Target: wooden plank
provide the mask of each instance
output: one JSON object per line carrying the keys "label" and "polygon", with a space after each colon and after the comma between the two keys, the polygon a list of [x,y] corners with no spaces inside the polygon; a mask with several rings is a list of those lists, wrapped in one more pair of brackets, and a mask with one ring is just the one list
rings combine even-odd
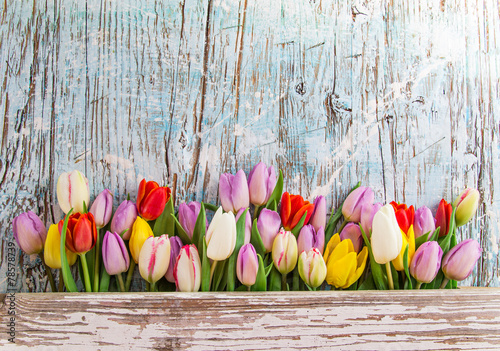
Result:
{"label": "wooden plank", "polygon": [[2,323],[0,344],[13,349],[49,348],[82,350],[90,348],[102,350],[118,349],[195,350],[327,349],[358,350],[389,349],[420,350],[498,349],[500,345],[500,290],[496,288],[472,288],[458,290],[381,292],[341,291],[270,293],[229,293],[81,294],[27,294],[1,295],[0,306],[2,317],[6,317],[12,300],[15,312],[15,345],[6,341],[6,323]]}

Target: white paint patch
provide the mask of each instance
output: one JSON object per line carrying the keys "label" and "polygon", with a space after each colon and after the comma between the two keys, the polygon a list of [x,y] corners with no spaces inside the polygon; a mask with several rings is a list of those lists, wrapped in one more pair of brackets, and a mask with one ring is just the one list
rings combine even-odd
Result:
{"label": "white paint patch", "polygon": [[134,164],[131,160],[116,156],[117,155],[107,154],[104,158],[104,160],[108,165],[116,167],[116,166],[120,166],[124,169],[128,169],[133,168]]}

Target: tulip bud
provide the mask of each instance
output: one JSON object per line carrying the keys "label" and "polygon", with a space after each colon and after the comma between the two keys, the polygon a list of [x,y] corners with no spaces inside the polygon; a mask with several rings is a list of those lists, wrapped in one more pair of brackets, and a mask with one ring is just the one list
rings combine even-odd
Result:
{"label": "tulip bud", "polygon": [[[56,224],[52,224],[49,228],[46,239],[44,247],[44,258],[45,264],[51,268],[56,269],[61,269],[61,264],[60,243],[61,237],[60,233]],[[67,259],[70,266],[76,262],[78,255],[65,248]]]}
{"label": "tulip bud", "polygon": [[[95,246],[97,239],[97,230],[94,218],[91,213],[81,214],[83,213],[74,213],[69,216],[66,235],[66,247],[73,252],[79,254],[83,254],[89,251]],[[62,232],[64,220],[61,220],[58,224],[59,231]]]}
{"label": "tulip bud", "polygon": [[111,193],[108,189],[105,189],[97,196],[92,205],[89,212],[93,214],[96,224],[98,229],[102,228],[107,225],[111,218],[112,212],[113,201],[113,197]]}
{"label": "tulip bud", "polygon": [[452,213],[452,206],[443,199],[440,202],[437,210],[435,220],[436,218],[436,227],[440,227],[439,237],[442,237],[446,235],[449,231],[450,221]]}
{"label": "tulip bud", "polygon": [[322,284],[326,277],[327,272],[327,268],[322,255],[318,249],[314,247],[307,251],[303,251],[300,255],[298,261],[298,271],[300,276],[305,283],[312,288],[316,288]]}
{"label": "tulip bud", "polygon": [[102,246],[102,257],[103,261],[106,271],[109,275],[114,275],[119,274],[128,270],[129,269],[130,259],[127,249],[123,240],[119,234],[107,231],[103,239]]}
{"label": "tulip bud", "polygon": [[189,238],[192,239],[193,234],[197,219],[199,215],[201,208],[201,202],[193,201],[187,204],[185,203],[180,203],[178,214],[179,222]]}
{"label": "tulip bud", "polygon": [[132,227],[132,232],[130,238],[129,245],[130,253],[135,262],[138,263],[139,261],[139,255],[143,245],[146,239],[154,235],[151,228],[145,220],[140,217],[137,217]]}
{"label": "tulip bud", "polygon": [[291,230],[298,224],[305,213],[307,213],[305,220],[303,224],[308,224],[311,217],[314,211],[314,205],[308,202],[303,200],[302,196],[289,194],[288,192],[284,192],[281,199],[281,204],[280,215],[283,226],[285,230]]}
{"label": "tulip bud", "polygon": [[234,175],[225,173],[220,176],[219,187],[219,194],[222,207],[224,211],[236,213],[242,208],[246,208],[249,207],[249,191],[246,177],[244,171],[240,170]]}
{"label": "tulip bud", "polygon": [[362,235],[361,230],[358,224],[357,224],[350,222],[343,228],[340,234],[340,238],[341,240],[350,239],[353,245],[354,250],[357,254],[361,251],[363,244],[364,241]]}
{"label": "tulip bud", "polygon": [[373,218],[375,214],[383,205],[380,203],[375,203],[373,204],[365,204],[361,206],[361,221],[360,219],[361,227],[368,239],[371,235]]}
{"label": "tulip bud", "polygon": [[276,236],[273,244],[272,251],[272,256],[274,265],[281,274],[286,274],[292,271],[295,267],[297,263],[298,254],[298,250],[296,238],[290,231],[286,231],[282,228]]}
{"label": "tulip bud", "polygon": [[475,215],[479,202],[479,191],[476,189],[468,188],[463,191],[459,197],[457,197],[453,204],[456,209],[455,218],[457,227],[461,226],[469,222],[471,218]]}
{"label": "tulip bud", "polygon": [[393,207],[389,203],[380,209],[374,216],[372,226],[371,242],[373,255],[376,262],[380,264],[385,264],[396,258],[400,253],[402,246],[402,237],[401,230],[398,225]]}
{"label": "tulip bud", "polygon": [[298,252],[301,253],[304,251],[308,251],[312,248],[316,248],[321,253],[323,253],[324,249],[325,233],[323,227],[320,227],[317,232],[311,223],[302,227],[297,240]]}
{"label": "tulip bud", "polygon": [[268,169],[265,164],[260,161],[252,170],[249,174],[248,178],[249,200],[253,205],[260,206],[266,204],[269,198],[273,191],[276,184],[276,174],[272,165]]}
{"label": "tulip bud", "polygon": [[59,176],[57,184],[57,196],[59,205],[64,213],[67,214],[72,208],[74,213],[78,212],[83,213],[84,211],[83,202],[87,207],[89,204],[90,198],[88,182],[87,178],[80,172],[75,170],[70,173],[63,173]]}
{"label": "tulip bud", "polygon": [[314,203],[314,209],[311,217],[309,221],[309,224],[313,225],[315,231],[318,231],[321,227],[325,228],[326,226],[326,200],[324,196],[319,196],[315,198]]}
{"label": "tulip bud", "polygon": [[[245,231],[244,244],[248,244],[249,243],[251,238],[252,222],[250,211],[246,211],[245,224]],[[247,208],[241,208],[238,212],[235,219],[236,223],[237,223],[239,219],[242,214],[246,209]]]}
{"label": "tulip bud", "polygon": [[425,206],[423,206],[415,211],[414,224],[414,229],[415,239],[425,234],[429,233],[428,236],[432,235],[436,228],[435,226],[435,222],[434,218],[430,209]]}
{"label": "tulip bud", "polygon": [[19,215],[13,219],[13,231],[14,237],[19,247],[28,255],[40,253],[43,249],[47,234],[45,226],[38,216],[33,211],[29,211]]}
{"label": "tulip bud", "polygon": [[195,292],[199,290],[201,283],[201,263],[198,251],[195,245],[185,245],[181,249],[175,264],[174,271],[174,276],[177,288],[180,292]]}
{"label": "tulip bud", "polygon": [[175,266],[177,259],[178,256],[183,245],[181,239],[177,236],[172,236],[169,238],[170,242],[170,261],[165,277],[169,282],[173,283],[175,282],[174,271]]}
{"label": "tulip bud", "polygon": [[260,213],[257,222],[257,227],[266,251],[271,253],[274,240],[276,236],[280,229],[281,221],[279,214],[277,212],[264,208]]}
{"label": "tulip bud", "polygon": [[155,283],[166,274],[170,261],[170,241],[167,234],[165,234],[158,237],[148,237],[145,241],[140,251],[139,260],[139,270],[142,277],[144,279],[150,283]]}
{"label": "tulip bud", "polygon": [[236,224],[234,215],[232,212],[222,213],[222,207],[219,207],[214,216],[210,224],[205,236],[207,247],[207,257],[215,261],[222,261],[228,258],[234,250],[236,242]]}
{"label": "tulip bud", "polygon": [[252,244],[244,244],[241,248],[238,254],[237,260],[236,273],[239,280],[242,284],[249,287],[255,284],[259,266],[257,255],[255,249]]}
{"label": "tulip bud", "polygon": [[360,186],[350,193],[345,200],[342,207],[342,214],[347,221],[359,223],[360,222],[361,216],[361,209],[363,205],[369,204],[373,204],[374,198],[374,194],[371,188],[362,186]]}
{"label": "tulip bud", "polygon": [[137,198],[137,209],[140,216],[147,221],[157,219],[162,214],[166,204],[169,200],[171,191],[169,187],[160,187],[157,182],[151,181],[146,182],[144,178],[140,183]]}
{"label": "tulip bud", "polygon": [[434,280],[439,270],[443,253],[442,249],[436,241],[427,241],[418,248],[409,266],[410,273],[419,283],[429,283]]}
{"label": "tulip bud", "polygon": [[124,240],[129,240],[132,232],[132,227],[138,215],[137,209],[135,203],[128,200],[124,200],[118,207],[115,213],[111,222],[111,231],[122,235]]}
{"label": "tulip bud", "polygon": [[472,239],[467,239],[452,248],[444,257],[442,261],[442,270],[446,278],[458,281],[466,279],[472,272],[477,261],[481,256],[482,250],[478,242]]}

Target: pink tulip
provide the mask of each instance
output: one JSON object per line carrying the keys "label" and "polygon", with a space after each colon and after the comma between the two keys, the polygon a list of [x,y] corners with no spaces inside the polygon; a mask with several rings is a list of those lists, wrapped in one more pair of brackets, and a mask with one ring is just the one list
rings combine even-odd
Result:
{"label": "pink tulip", "polygon": [[93,214],[96,224],[97,229],[102,228],[108,224],[111,218],[112,213],[113,201],[113,197],[109,189],[105,189],[98,195],[92,204],[91,208],[90,208],[89,212]]}
{"label": "pink tulip", "polygon": [[374,198],[374,194],[371,188],[362,186],[360,186],[349,194],[345,200],[342,207],[342,213],[345,219],[348,221],[357,223],[360,222],[361,216],[361,210],[362,206],[369,204],[373,204]]}
{"label": "pink tulip", "polygon": [[127,249],[123,240],[119,235],[119,234],[107,231],[103,239],[102,248],[102,256],[104,264],[106,271],[109,275],[114,275],[119,274],[128,270],[129,269],[130,259]]}
{"label": "pink tulip", "polygon": [[246,244],[242,246],[238,254],[237,260],[236,273],[239,280],[243,285],[247,286],[251,286],[255,284],[256,279],[259,266],[257,255],[255,249],[252,244]]}
{"label": "pink tulip", "polygon": [[434,280],[440,268],[443,252],[437,241],[427,241],[420,246],[415,253],[409,267],[410,273],[419,283],[429,283]]}
{"label": "pink tulip", "polygon": [[478,259],[481,257],[482,250],[478,242],[472,239],[467,239],[454,247],[445,255],[442,261],[442,270],[446,278],[460,281],[466,279],[472,272]]}
{"label": "pink tulip", "polygon": [[183,245],[182,241],[181,240],[178,236],[172,236],[169,238],[170,242],[170,261],[165,277],[169,282],[173,283],[175,282],[174,273],[174,269],[177,258]]}
{"label": "pink tulip", "polygon": [[371,234],[373,218],[376,212],[383,206],[381,203],[378,203],[370,204],[366,204],[362,205],[361,210],[361,217],[360,222],[364,232],[368,239],[369,237],[370,239]]}
{"label": "pink tulip", "polygon": [[246,177],[244,171],[240,170],[234,175],[225,173],[220,176],[219,187],[219,194],[221,203],[224,211],[229,212],[237,213],[240,209],[249,207],[249,191]]}
{"label": "pink tulip", "polygon": [[257,206],[261,206],[267,203],[268,200],[273,191],[276,184],[276,174],[273,166],[267,167],[263,162],[259,162],[252,170],[249,174],[248,178],[249,198],[249,202]]}
{"label": "pink tulip", "polygon": [[260,213],[257,222],[257,227],[261,237],[262,241],[267,252],[271,252],[274,240],[276,236],[280,229],[281,221],[280,216],[277,212],[264,208]]}
{"label": "pink tulip", "polygon": [[310,219],[309,224],[312,224],[316,232],[322,227],[324,229],[326,226],[326,200],[324,196],[319,196],[315,198],[314,203],[314,208],[313,213]]}
{"label": "pink tulip", "polygon": [[43,250],[47,234],[47,230],[45,226],[38,216],[33,211],[29,211],[19,215],[13,219],[13,231],[14,237],[20,249],[29,255],[39,253]]}
{"label": "pink tulip", "polygon": [[346,239],[350,239],[353,245],[355,251],[358,253],[361,251],[363,244],[364,241],[362,235],[359,225],[351,222],[346,225],[343,229],[340,234],[340,237],[341,241]]}
{"label": "pink tulip", "polygon": [[414,218],[414,231],[415,239],[427,233],[430,233],[427,235],[431,236],[436,229],[435,225],[435,221],[433,216],[431,210],[425,206],[422,206],[415,211]]}
{"label": "pink tulip", "polygon": [[297,240],[298,252],[300,255],[304,251],[308,251],[312,248],[316,248],[322,254],[324,250],[325,234],[323,227],[320,227],[317,232],[311,223],[302,227]]}
{"label": "pink tulip", "polygon": [[170,241],[167,234],[166,236],[165,234],[158,237],[151,236],[146,239],[140,251],[139,258],[139,270],[142,277],[147,281],[154,284],[166,274],[170,261]]}
{"label": "pink tulip", "polygon": [[128,200],[124,200],[118,207],[111,221],[111,232],[114,232],[120,234],[124,240],[129,240],[132,232],[132,227],[135,221],[138,216],[138,212],[135,203]]}

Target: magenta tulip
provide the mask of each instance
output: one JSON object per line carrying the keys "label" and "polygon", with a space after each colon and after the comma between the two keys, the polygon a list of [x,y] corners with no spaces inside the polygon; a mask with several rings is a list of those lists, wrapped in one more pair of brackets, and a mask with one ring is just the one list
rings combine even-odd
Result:
{"label": "magenta tulip", "polygon": [[128,200],[124,200],[118,207],[111,221],[111,231],[122,235],[124,240],[129,240],[132,232],[132,227],[135,221],[138,216],[138,212],[135,203]]}
{"label": "magenta tulip", "polygon": [[273,166],[267,167],[263,162],[259,162],[252,170],[249,174],[248,178],[249,198],[249,202],[257,206],[265,205],[273,191],[276,184],[276,174]]}
{"label": "magenta tulip", "polygon": [[281,224],[281,220],[280,216],[277,212],[264,208],[260,213],[257,222],[257,227],[263,243],[266,250],[266,252],[271,252],[274,240],[280,229]]}
{"label": "magenta tulip", "polygon": [[443,252],[437,241],[429,241],[422,244],[416,251],[409,267],[411,275],[420,283],[429,283],[434,280],[440,268]]}
{"label": "magenta tulip", "polygon": [[321,227],[324,229],[326,226],[326,200],[324,196],[319,196],[315,198],[314,203],[314,208],[312,216],[310,217],[309,224],[312,224],[316,232],[317,230],[318,232]]}
{"label": "magenta tulip", "polygon": [[230,212],[237,213],[240,209],[249,207],[249,191],[246,177],[244,171],[240,170],[234,175],[225,173],[220,176],[219,187],[219,193],[221,204],[225,212]]}
{"label": "magenta tulip", "polygon": [[354,250],[358,253],[361,251],[363,244],[364,241],[362,235],[359,225],[351,222],[346,225],[342,230],[340,234],[340,240],[350,239],[353,245]]}
{"label": "magenta tulip", "polygon": [[105,189],[97,196],[92,205],[89,212],[93,214],[95,221],[97,229],[102,228],[108,224],[111,218],[112,212],[113,201],[113,197],[109,189]]}
{"label": "magenta tulip", "polygon": [[249,287],[255,284],[256,279],[259,266],[257,255],[255,249],[252,244],[248,243],[241,247],[237,258],[236,273],[239,280],[242,284]]}
{"label": "magenta tulip", "polygon": [[436,228],[435,226],[435,222],[434,218],[430,209],[425,206],[422,206],[415,211],[414,218],[414,231],[415,239],[423,235],[428,233],[428,237],[432,235]]}
{"label": "magenta tulip", "polygon": [[369,204],[373,204],[374,198],[374,194],[371,188],[362,186],[360,186],[349,194],[345,200],[342,207],[342,213],[344,217],[347,221],[356,223],[360,222],[361,216],[361,210],[362,206]]}
{"label": "magenta tulip", "polygon": [[477,261],[481,256],[482,250],[478,242],[472,239],[467,239],[452,248],[444,257],[442,263],[442,270],[447,279],[451,279],[459,281],[466,279],[472,272]]}
{"label": "magenta tulip", "polygon": [[178,236],[171,236],[170,238],[169,236],[170,244],[170,261],[165,277],[169,282],[174,283],[175,283],[174,270],[175,265],[176,261],[181,249],[183,246],[183,244],[181,240]]}
{"label": "magenta tulip", "polygon": [[201,209],[201,203],[194,201],[187,203],[180,203],[179,208],[178,214],[179,222],[189,238],[192,239],[193,234],[197,219]]}
{"label": "magenta tulip", "polygon": [[43,250],[47,234],[47,230],[45,226],[38,216],[33,211],[29,211],[19,215],[13,219],[13,232],[15,240],[22,251],[29,255],[39,253]]}
{"label": "magenta tulip", "polygon": [[371,234],[373,218],[375,214],[383,205],[380,203],[375,203],[373,204],[368,204],[362,205],[361,210],[361,217],[360,221],[361,227],[368,239],[369,237],[370,239]]}
{"label": "magenta tulip", "polygon": [[320,227],[317,232],[311,223],[302,227],[299,234],[297,242],[299,256],[303,251],[308,251],[312,248],[316,248],[322,254],[324,250],[325,234],[323,227]]}
{"label": "magenta tulip", "polygon": [[113,232],[107,231],[103,238],[102,249],[102,256],[104,264],[106,271],[109,275],[114,275],[119,274],[128,270],[130,262],[130,258],[127,249],[123,240],[119,234]]}

